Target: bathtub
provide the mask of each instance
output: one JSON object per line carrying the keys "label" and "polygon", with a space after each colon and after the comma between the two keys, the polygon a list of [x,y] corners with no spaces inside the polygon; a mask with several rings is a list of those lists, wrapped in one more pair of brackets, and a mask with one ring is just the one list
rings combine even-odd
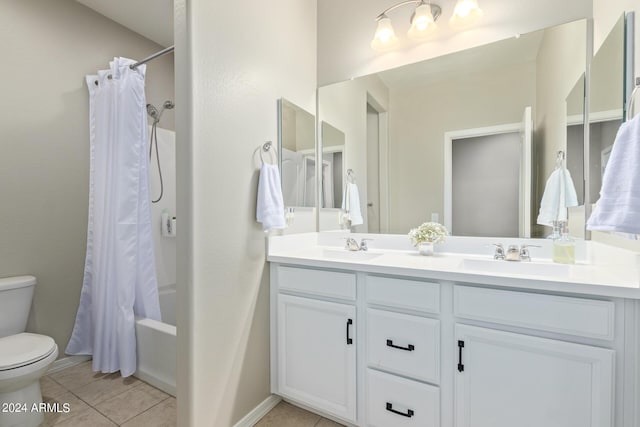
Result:
{"label": "bathtub", "polygon": [[176,397],[176,316],[175,312],[176,306],[176,290],[175,285],[159,288],[159,295],[162,318],[163,322],[141,318],[136,319],[137,359],[137,370],[134,376]]}

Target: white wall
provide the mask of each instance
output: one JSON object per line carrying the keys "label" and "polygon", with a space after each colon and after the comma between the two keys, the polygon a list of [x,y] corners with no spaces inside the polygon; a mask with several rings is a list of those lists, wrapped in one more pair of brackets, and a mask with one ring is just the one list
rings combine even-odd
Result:
{"label": "white wall", "polygon": [[178,217],[182,218],[178,238],[178,347],[189,351],[179,353],[178,386],[179,397],[178,424],[182,426],[231,426],[269,395],[269,270],[265,261],[265,236],[255,218],[259,158],[255,150],[267,140],[275,141],[277,136],[277,99],[283,97],[309,111],[314,112],[316,80],[316,1],[285,0],[236,2],[214,2],[206,0],[180,1],[176,1],[176,62],[178,105],[185,105],[187,112],[179,116],[177,133],[178,191]]}
{"label": "white wall", "polygon": [[[176,237],[165,237],[161,235],[161,222],[162,212],[165,208],[169,212],[170,218],[176,216],[176,167],[175,144],[175,132],[158,127],[157,128],[157,142],[159,150],[160,166],[162,174],[163,190],[161,199],[156,203],[151,203],[151,219],[158,286],[162,287],[176,284]],[[149,168],[150,174],[150,193],[152,202],[157,200],[161,193],[160,177],[158,171],[158,164],[156,156],[155,141]]]}
{"label": "white wall", "polygon": [[[439,29],[432,42],[419,44],[407,42],[386,53],[379,53],[370,48],[370,44],[375,28],[375,17],[394,2],[387,0],[324,0],[318,3],[318,80],[320,85],[324,85],[465,49],[511,37],[517,33],[526,33],[554,25],[592,16],[592,0],[569,0],[559,1],[549,0],[527,1],[499,0],[484,0],[479,2],[484,12],[484,18],[476,27],[464,32],[454,32],[448,28],[448,20],[452,12],[455,1],[442,1],[443,17],[438,21]],[[405,40],[411,7],[405,7],[389,13],[399,39]],[[595,0],[603,10],[610,4],[610,0]],[[622,3],[626,0],[615,0]]]}
{"label": "white wall", "polygon": [[[0,106],[0,143],[2,147],[0,158],[0,194],[2,217],[0,224],[0,277],[34,274],[38,281],[28,330],[52,336],[61,350],[60,358],[70,336],[79,302],[85,254],[88,200],[89,164],[88,95],[83,76],[105,68],[114,56],[144,58],[161,47],[71,0],[3,0],[0,4],[0,37],[3,42],[3,67],[0,89],[3,100]],[[147,72],[147,88],[148,100],[157,104],[167,99],[173,99],[173,59],[169,56],[148,65]],[[172,113],[163,116],[163,124],[173,127]]]}

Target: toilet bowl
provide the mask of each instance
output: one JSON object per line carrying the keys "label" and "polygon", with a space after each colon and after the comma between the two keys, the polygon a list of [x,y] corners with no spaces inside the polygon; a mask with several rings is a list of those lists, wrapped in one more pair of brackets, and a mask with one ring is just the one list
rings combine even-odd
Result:
{"label": "toilet bowl", "polygon": [[26,322],[36,281],[33,276],[23,276],[19,277],[0,279],[0,426],[23,427],[36,427],[43,422],[46,409],[41,406],[42,400],[39,380],[47,371],[58,355],[58,348],[53,339],[47,336],[23,332],[26,327]]}

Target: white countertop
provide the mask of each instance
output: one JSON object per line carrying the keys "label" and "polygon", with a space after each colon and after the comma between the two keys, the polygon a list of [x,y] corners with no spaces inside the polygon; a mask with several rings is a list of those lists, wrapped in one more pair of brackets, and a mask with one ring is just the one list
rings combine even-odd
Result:
{"label": "white countertop", "polygon": [[[577,264],[571,265],[554,264],[550,259],[551,242],[539,239],[518,239],[449,237],[447,243],[436,246],[436,253],[432,256],[421,256],[408,243],[407,237],[403,235],[355,235],[330,232],[270,237],[267,260],[271,262],[313,267],[349,270],[372,273],[414,277],[461,283],[473,283],[503,287],[541,290],[566,293],[640,299],[640,254],[595,242],[577,242],[576,251]],[[491,244],[495,242],[505,243],[505,248],[510,244],[520,244],[527,243],[544,247],[531,249],[532,263],[493,260]],[[365,236],[374,239],[368,252],[349,252],[343,249],[345,236],[353,236],[358,241]]]}

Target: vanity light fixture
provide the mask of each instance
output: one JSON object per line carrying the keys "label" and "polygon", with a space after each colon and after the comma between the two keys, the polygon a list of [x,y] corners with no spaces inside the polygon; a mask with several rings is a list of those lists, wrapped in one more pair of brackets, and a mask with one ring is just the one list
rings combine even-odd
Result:
{"label": "vanity light fixture", "polygon": [[450,19],[450,24],[453,29],[462,29],[467,28],[477,23],[482,16],[483,13],[478,4],[477,0],[457,0],[452,17]]}
{"label": "vanity light fixture", "polygon": [[[371,47],[376,50],[385,50],[393,46],[398,40],[396,36],[390,19],[387,14],[397,8],[407,5],[417,5],[410,19],[411,26],[408,32],[408,37],[414,40],[426,40],[437,28],[436,22],[441,15],[442,11],[440,6],[424,0],[407,0],[394,5],[388,8],[376,17],[377,25],[376,31],[373,39],[371,43]],[[455,29],[466,28],[474,24],[482,16],[482,12],[478,5],[477,0],[457,0],[454,10],[454,13],[450,20],[450,25]]]}

